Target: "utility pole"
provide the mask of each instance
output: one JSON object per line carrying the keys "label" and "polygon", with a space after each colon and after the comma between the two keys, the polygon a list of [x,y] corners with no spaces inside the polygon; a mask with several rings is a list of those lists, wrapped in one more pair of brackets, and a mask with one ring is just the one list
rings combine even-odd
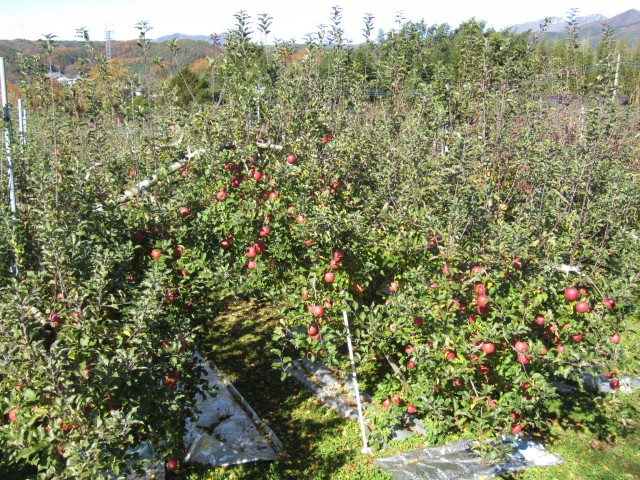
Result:
{"label": "utility pole", "polygon": [[106,30],[105,33],[105,46],[106,50],[105,53],[106,63],[110,62],[111,58],[111,43],[113,36],[113,31],[111,30]]}

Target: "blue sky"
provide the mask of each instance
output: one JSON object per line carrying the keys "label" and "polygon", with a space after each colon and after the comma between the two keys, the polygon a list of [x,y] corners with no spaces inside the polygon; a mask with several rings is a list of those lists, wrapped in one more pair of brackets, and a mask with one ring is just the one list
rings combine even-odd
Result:
{"label": "blue sky", "polygon": [[137,22],[145,19],[151,26],[150,38],[154,38],[173,33],[200,34],[221,33],[234,26],[234,13],[244,9],[256,22],[258,13],[268,13],[273,19],[269,43],[274,38],[303,42],[305,35],[317,31],[320,24],[329,24],[332,6],[339,5],[343,8],[343,26],[347,39],[357,42],[362,41],[363,15],[368,12],[374,15],[374,32],[381,28],[387,31],[397,26],[395,21],[400,11],[406,20],[418,21],[424,19],[427,24],[447,23],[453,27],[473,17],[497,28],[551,16],[565,17],[571,8],[577,8],[582,15],[598,13],[611,16],[640,6],[637,0],[568,0],[499,1],[485,0],[395,0],[389,1],[361,0],[282,0],[278,1],[238,0],[225,1],[213,0],[148,1],[144,0],[1,0],[0,39],[26,38],[34,40],[52,32],[59,39],[73,39],[76,29],[86,26],[93,40],[103,40],[105,29],[113,30],[115,40],[134,39],[138,33],[134,27]]}

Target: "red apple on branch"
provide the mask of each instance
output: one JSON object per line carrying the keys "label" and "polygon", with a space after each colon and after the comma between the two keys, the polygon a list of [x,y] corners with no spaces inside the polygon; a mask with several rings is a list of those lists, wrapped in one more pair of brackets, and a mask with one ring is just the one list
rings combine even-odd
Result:
{"label": "red apple on branch", "polygon": [[490,300],[488,296],[484,295],[479,295],[477,299],[477,303],[478,307],[482,308],[486,308],[489,303]]}
{"label": "red apple on branch", "polygon": [[522,354],[526,352],[528,348],[528,343],[526,342],[520,341],[516,341],[514,345],[515,350],[519,353]]}
{"label": "red apple on branch", "polygon": [[580,301],[582,302],[577,302],[575,306],[576,312],[581,313],[585,313],[589,311],[589,303],[584,301]]}
{"label": "red apple on branch", "polygon": [[491,342],[483,342],[481,346],[482,351],[486,354],[489,355],[495,352],[495,344]]}
{"label": "red apple on branch", "polygon": [[579,293],[577,289],[573,287],[572,287],[565,289],[564,294],[565,298],[570,301],[575,301],[578,297]]}

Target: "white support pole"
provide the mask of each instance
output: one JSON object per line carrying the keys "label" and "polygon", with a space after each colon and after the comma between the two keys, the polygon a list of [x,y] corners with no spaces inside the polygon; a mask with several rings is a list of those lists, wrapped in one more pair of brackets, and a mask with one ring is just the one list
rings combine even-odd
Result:
{"label": "white support pole", "polygon": [[18,125],[21,143],[24,144],[26,143],[26,112],[22,106],[22,99],[18,99]]}
{"label": "white support pole", "polygon": [[617,60],[616,71],[614,81],[614,87],[613,98],[615,101],[618,95],[618,91],[619,75],[620,69],[621,55],[619,52],[617,56]]}
{"label": "white support pole", "polygon": [[[16,200],[12,160],[11,153],[11,129],[9,109],[9,102],[7,88],[4,57],[0,57],[0,89],[2,100],[2,106],[4,129],[4,145],[6,153],[10,201],[10,209],[12,213],[14,230],[17,223],[17,215]],[[17,275],[17,258],[14,258],[10,269],[13,275]]]}
{"label": "white support pole", "polygon": [[362,406],[360,398],[359,386],[358,384],[355,364],[350,334],[348,319],[346,310],[343,310],[344,326],[345,324],[347,338],[347,342],[350,359],[355,390],[356,403],[357,405],[359,422],[362,436],[363,446],[361,450],[362,453],[370,453],[372,452],[367,443],[366,429],[363,417]]}

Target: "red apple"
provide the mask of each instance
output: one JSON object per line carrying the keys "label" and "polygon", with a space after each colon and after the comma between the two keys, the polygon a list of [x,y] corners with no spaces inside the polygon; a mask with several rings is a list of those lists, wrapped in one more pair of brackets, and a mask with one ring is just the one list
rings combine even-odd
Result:
{"label": "red apple", "polygon": [[226,250],[230,248],[231,246],[231,244],[229,240],[223,240],[219,242],[219,243],[221,247],[222,248]]}
{"label": "red apple", "polygon": [[520,363],[524,365],[528,364],[530,361],[530,357],[529,357],[522,353],[519,353],[517,358]]}
{"label": "red apple", "polygon": [[482,365],[478,366],[478,372],[482,375],[486,375],[489,371],[489,367],[486,365]]}
{"label": "red apple", "polygon": [[614,299],[610,298],[604,298],[602,301],[603,305],[610,310],[614,308],[616,303]]}
{"label": "red apple", "polygon": [[8,418],[10,422],[12,422],[16,420],[19,409],[19,407],[13,407],[8,413]]}
{"label": "red apple", "polygon": [[579,293],[577,289],[572,287],[570,288],[565,289],[564,294],[565,298],[570,301],[575,301],[578,297]]}
{"label": "red apple", "polygon": [[261,227],[259,232],[259,236],[264,238],[268,236],[270,232],[270,228],[266,225]]}
{"label": "red apple", "polygon": [[419,327],[421,327],[423,324],[423,320],[419,317],[415,317],[414,316],[413,321],[414,326]]}
{"label": "red apple", "polygon": [[481,346],[481,348],[484,353],[488,355],[492,354],[495,350],[495,345],[491,342],[483,342]]}
{"label": "red apple", "polygon": [[485,268],[477,265],[473,267],[472,266],[471,273],[473,275],[478,275],[485,272]]}
{"label": "red apple", "polygon": [[255,269],[257,267],[257,263],[253,260],[251,260],[247,262],[247,268],[250,269]]}
{"label": "red apple", "polygon": [[477,303],[478,307],[484,308],[487,307],[487,306],[489,302],[489,297],[485,295],[479,295],[477,299]]}
{"label": "red apple", "polygon": [[415,363],[413,360],[409,360],[406,365],[408,369],[414,369],[415,367]]}
{"label": "red apple", "polygon": [[610,339],[611,343],[617,344],[620,343],[621,339],[621,337],[620,335],[616,333],[617,334],[613,334]]}
{"label": "red apple", "polygon": [[257,254],[257,252],[254,246],[252,246],[247,249],[246,256],[249,258],[254,258]]}
{"label": "red apple", "polygon": [[159,250],[154,248],[151,252],[151,258],[154,260],[158,259],[162,254],[163,253]]}
{"label": "red apple", "polygon": [[274,200],[278,198],[279,196],[279,194],[277,192],[273,191],[268,194],[268,199],[270,200]]}
{"label": "red apple", "polygon": [[564,345],[562,344],[558,344],[556,348],[558,353],[558,354],[562,354],[564,351]]}
{"label": "red apple", "polygon": [[450,349],[445,349],[443,352],[447,361],[453,360],[456,356],[456,354],[454,350]]}
{"label": "red apple", "polygon": [[169,458],[166,463],[167,467],[167,469],[172,470],[173,470],[177,467],[178,463],[177,459],[173,458]]}
{"label": "red apple", "polygon": [[618,390],[619,386],[619,380],[614,378],[615,379],[611,379],[609,383],[609,387],[613,390]]}
{"label": "red apple", "polygon": [[394,394],[391,399],[391,403],[395,404],[399,404],[401,400],[401,398],[399,394]]}
{"label": "red apple", "polygon": [[522,427],[520,424],[514,423],[513,423],[511,427],[511,432],[516,435],[521,433],[522,429]]}
{"label": "red apple", "polygon": [[313,316],[317,318],[322,316],[324,313],[324,309],[322,306],[318,305],[315,305],[311,307],[311,312]]}
{"label": "red apple", "polygon": [[409,344],[409,345],[406,346],[404,350],[407,355],[409,355],[415,352],[415,350],[414,346]]}
{"label": "red apple", "polygon": [[522,354],[526,352],[528,348],[528,342],[518,341],[516,343],[515,341],[514,347],[518,353]]}
{"label": "red apple", "polygon": [[416,413],[417,409],[415,405],[413,404],[409,404],[407,407],[407,412],[411,414],[412,414]]}
{"label": "red apple", "polygon": [[311,324],[307,329],[307,334],[311,336],[316,335],[319,333],[319,329],[317,325],[313,324]]}
{"label": "red apple", "polygon": [[295,222],[299,224],[305,223],[306,222],[306,218],[303,215],[299,214],[296,217]]}
{"label": "red apple", "polygon": [[540,350],[540,354],[542,355],[546,355],[548,352],[548,348],[544,347]]}
{"label": "red apple", "polygon": [[587,302],[582,301],[576,303],[575,308],[578,313],[585,313],[589,311],[589,303]]}
{"label": "red apple", "polygon": [[486,288],[484,284],[480,283],[479,283],[475,285],[474,284],[473,291],[477,296],[485,295],[486,291]]}
{"label": "red apple", "polygon": [[190,211],[188,207],[181,207],[179,210],[179,214],[183,217],[185,217],[189,215],[190,213]]}
{"label": "red apple", "polygon": [[227,195],[226,191],[221,189],[217,192],[216,197],[218,200],[222,201],[226,199]]}
{"label": "red apple", "polygon": [[61,327],[62,323],[62,319],[59,315],[55,314],[51,314],[48,318],[49,322],[52,324],[55,329],[59,329]]}
{"label": "red apple", "polygon": [[582,333],[578,333],[573,335],[572,336],[573,341],[578,342],[579,342],[583,339],[583,335]]}
{"label": "red apple", "polygon": [[253,172],[253,177],[255,181],[259,181],[262,177],[262,173],[256,170],[256,171]]}
{"label": "red apple", "polygon": [[297,159],[295,155],[293,154],[289,154],[286,158],[287,163],[290,164],[295,164]]}
{"label": "red apple", "polygon": [[329,267],[332,269],[336,269],[340,268],[340,262],[334,259],[332,259],[329,263]]}
{"label": "red apple", "polygon": [[329,271],[324,274],[324,281],[327,283],[331,283],[334,281],[335,275],[333,272]]}
{"label": "red apple", "polygon": [[544,323],[545,319],[544,315],[540,314],[538,315],[537,315],[535,319],[535,323],[540,326],[542,326]]}
{"label": "red apple", "polygon": [[312,244],[312,240],[310,239],[306,239],[304,242],[305,246],[310,247]]}
{"label": "red apple", "polygon": [[398,291],[398,284],[395,282],[391,282],[388,287],[390,292],[395,293]]}

